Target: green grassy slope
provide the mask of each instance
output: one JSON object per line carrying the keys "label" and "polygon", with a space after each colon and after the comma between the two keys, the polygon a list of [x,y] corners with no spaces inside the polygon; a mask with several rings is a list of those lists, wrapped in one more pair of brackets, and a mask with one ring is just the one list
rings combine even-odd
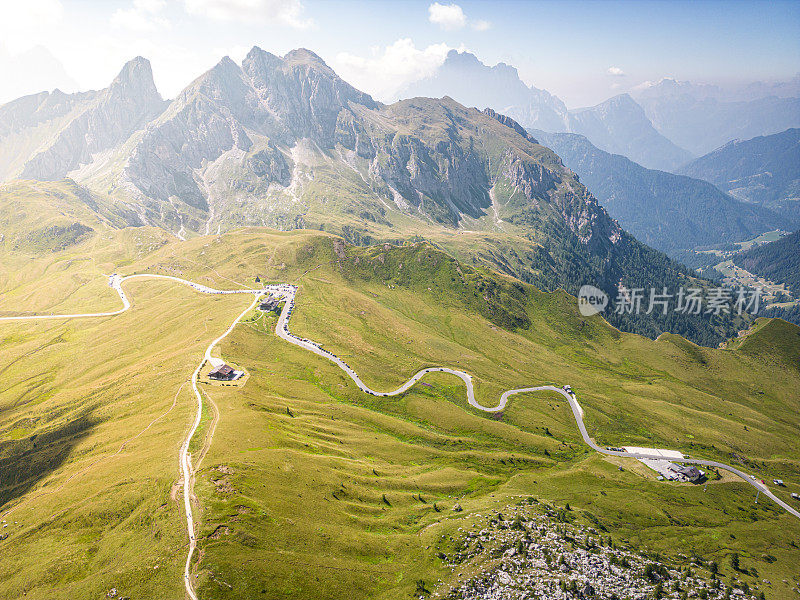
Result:
{"label": "green grassy slope", "polygon": [[[254,313],[223,342],[220,353],[251,374],[244,388],[203,386],[221,413],[214,439],[202,463],[196,487],[200,524],[197,572],[201,598],[398,598],[414,592],[416,580],[451,582],[455,577],[429,547],[477,513],[504,506],[520,493],[571,506],[582,519],[597,519],[617,540],[669,554],[697,552],[720,561],[733,550],[773,584],[765,590],[769,598],[784,598],[795,569],[800,522],[767,503],[752,504],[751,488],[725,478],[704,488],[659,482],[637,463],[599,457],[584,448],[569,410],[554,393],[517,395],[501,417],[469,409],[459,380],[439,373],[399,398],[366,397],[333,365],[274,336],[274,317]],[[781,495],[800,490],[800,410],[797,328],[769,320],[725,350],[710,350],[666,334],[656,341],[619,332],[600,319],[580,317],[573,298],[562,292],[544,293],[514,280],[458,262],[427,244],[356,248],[314,231],[282,233],[253,229],[179,242],[139,229],[100,233],[74,247],[90,260],[78,271],[87,281],[106,272],[171,274],[227,289],[261,280],[296,282],[300,288],[291,328],[341,355],[372,387],[390,389],[424,366],[447,364],[474,373],[478,398],[484,405],[512,386],[571,383],[586,411],[586,424],[599,443],[662,446],[745,466],[765,477],[783,477],[790,485]],[[181,567],[186,543],[181,505],[169,496],[177,477],[177,449],[190,421],[192,400],[184,384],[206,347],[242,309],[244,298],[205,296],[166,282],[139,281],[128,284],[135,308],[118,317],[86,321],[1,325],[0,472],[17,474],[0,483],[5,509],[16,506],[9,538],[0,542],[0,596],[95,598],[113,587],[132,597],[173,598],[182,595]],[[1,279],[2,310],[64,308],[46,286],[70,249],[26,257],[27,276]],[[116,303],[104,280],[84,298],[86,310]],[[162,414],[167,413],[116,456],[110,456]],[[80,281],[64,283],[79,303]]]}
{"label": "green grassy slope", "polygon": [[[446,575],[425,547],[453,523],[452,504],[458,500],[468,511],[500,506],[511,495],[530,492],[589,511],[625,540],[663,551],[679,548],[719,556],[734,548],[756,559],[759,573],[788,568],[798,524],[771,505],[753,505],[747,486],[735,482],[711,483],[711,490],[657,483],[651,475],[616,471],[616,463],[585,452],[568,409],[548,394],[515,398],[500,421],[468,408],[458,381],[441,374],[399,399],[367,398],[333,365],[285,344],[270,334],[274,322],[262,317],[237,331],[222,349],[254,373],[244,390],[211,392],[223,415],[201,479],[205,497],[202,590],[207,597],[244,597],[255,589],[271,597],[313,597],[322,588],[332,597],[390,597],[411,592],[418,573],[432,580]],[[528,300],[522,317],[514,283],[457,264],[428,246],[335,249],[329,237],[269,236],[283,242],[277,249],[259,245],[260,232],[252,230],[202,247],[209,265],[226,264],[233,247],[241,248],[234,280],[257,273],[268,280],[296,280],[301,287],[292,327],[342,356],[376,389],[392,389],[421,367],[448,363],[475,373],[479,401],[492,402],[503,389],[529,384],[571,382],[586,408],[589,429],[600,442],[677,447],[688,453],[743,464],[762,474],[797,482],[797,366],[790,367],[799,346],[788,344],[784,351],[785,367],[779,369],[741,350],[709,350],[669,335],[656,342],[618,332],[599,320],[578,317],[572,298],[562,293],[545,294],[525,287]],[[473,304],[486,276],[499,292]],[[759,558],[781,547],[783,559],[770,565]],[[175,268],[187,268],[179,257]]]}

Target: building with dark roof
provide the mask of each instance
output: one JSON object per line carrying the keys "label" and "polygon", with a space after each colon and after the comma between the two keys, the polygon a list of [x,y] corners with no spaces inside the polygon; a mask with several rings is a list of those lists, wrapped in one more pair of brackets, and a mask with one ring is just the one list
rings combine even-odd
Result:
{"label": "building with dark roof", "polygon": [[279,303],[279,298],[272,296],[270,296],[263,299],[258,307],[262,311],[269,311],[274,310],[278,307]]}
{"label": "building with dark roof", "polygon": [[688,481],[696,481],[702,478],[703,474],[696,467],[689,465],[685,465],[670,463],[669,469],[681,478]]}
{"label": "building with dark roof", "polygon": [[208,375],[209,379],[220,380],[231,380],[235,378],[236,374],[233,368],[226,364],[222,364],[211,371]]}

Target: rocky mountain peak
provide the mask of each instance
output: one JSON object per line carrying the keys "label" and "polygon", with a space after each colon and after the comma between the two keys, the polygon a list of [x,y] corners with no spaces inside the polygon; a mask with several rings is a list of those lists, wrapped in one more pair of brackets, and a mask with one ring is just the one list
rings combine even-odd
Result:
{"label": "rocky mountain peak", "polygon": [[482,109],[488,107],[510,116],[525,127],[537,127],[549,130],[562,130],[566,129],[567,109],[561,100],[545,91],[529,86],[520,79],[517,69],[504,63],[488,66],[471,53],[451,50],[442,65],[430,76],[408,86],[400,95],[405,98],[418,96],[441,97],[447,94],[464,104]]}
{"label": "rocky mountain peak", "polygon": [[459,51],[455,49],[450,49],[446,55],[445,64],[452,65],[459,65],[470,67],[484,67],[483,63],[472,53],[464,51]]}
{"label": "rocky mountain peak", "polygon": [[314,68],[323,69],[329,72],[330,74],[335,75],[334,71],[328,66],[322,58],[312,51],[305,48],[297,48],[287,53],[283,58],[284,62],[288,65],[306,65]]}
{"label": "rocky mountain peak", "polygon": [[481,62],[474,54],[464,51],[450,50],[445,61],[440,69],[443,71],[451,70],[465,72],[482,73],[491,77],[495,80],[495,83],[501,83],[512,86],[516,88],[528,88],[520,78],[516,68],[505,63],[499,63],[491,67]]}
{"label": "rocky mountain peak", "polygon": [[147,100],[154,99],[160,102],[162,99],[156,88],[153,77],[150,61],[140,56],[137,56],[125,64],[120,72],[108,88],[109,92],[113,94],[118,93],[129,97],[133,97],[137,96],[141,99]]}
{"label": "rocky mountain peak", "polygon": [[640,105],[627,93],[623,93],[608,99],[597,106],[599,109],[608,111],[615,110],[620,110],[640,112],[644,117],[644,112]]}
{"label": "rocky mountain peak", "polygon": [[263,72],[268,71],[273,71],[281,67],[283,63],[282,58],[264,50],[257,46],[253,46],[244,59],[242,63],[242,67],[245,72],[255,69]]}
{"label": "rocky mountain peak", "polygon": [[263,96],[268,97],[273,105],[281,103],[295,105],[301,103],[328,104],[327,108],[338,110],[345,107],[351,101],[373,108],[379,105],[369,95],[354,88],[342,79],[315,53],[303,47],[291,51],[281,58],[254,46],[242,62],[242,69],[254,87],[263,91]]}
{"label": "rocky mountain peak", "polygon": [[242,74],[242,70],[239,65],[226,55],[213,67],[184,90],[183,95],[190,94],[196,90],[200,90],[211,98],[216,98],[229,95],[231,91],[241,86]]}
{"label": "rocky mountain peak", "polygon": [[57,125],[48,144],[26,161],[21,170],[20,177],[41,180],[56,180],[64,178],[72,171],[90,164],[96,154],[114,148],[140,129],[163,111],[166,105],[158,92],[153,79],[150,62],[139,56],[127,62],[109,86],[103,90],[68,95],[58,91],[45,96],[38,105],[39,122],[62,117],[79,108],[70,120]]}

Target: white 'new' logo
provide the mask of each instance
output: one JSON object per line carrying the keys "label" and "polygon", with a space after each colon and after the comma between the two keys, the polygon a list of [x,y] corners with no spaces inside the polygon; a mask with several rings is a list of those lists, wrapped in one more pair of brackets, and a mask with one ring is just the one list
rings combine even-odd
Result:
{"label": "white 'new' logo", "polygon": [[578,305],[580,313],[584,316],[591,316],[602,312],[608,304],[608,297],[605,292],[591,285],[585,285],[580,288],[578,298]]}

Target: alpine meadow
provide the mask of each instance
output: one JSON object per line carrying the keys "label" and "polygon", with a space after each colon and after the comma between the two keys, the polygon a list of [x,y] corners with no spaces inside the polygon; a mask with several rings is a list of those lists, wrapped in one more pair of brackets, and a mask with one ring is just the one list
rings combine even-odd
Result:
{"label": "alpine meadow", "polygon": [[[800,145],[800,11],[795,3],[463,2],[211,0],[82,2],[31,0],[25,5],[0,4],[0,413],[0,599],[143,600],[529,600],[792,599],[800,595],[800,248]],[[707,47],[697,45],[687,18],[706,31]],[[677,44],[694,49],[693,64]]]}

